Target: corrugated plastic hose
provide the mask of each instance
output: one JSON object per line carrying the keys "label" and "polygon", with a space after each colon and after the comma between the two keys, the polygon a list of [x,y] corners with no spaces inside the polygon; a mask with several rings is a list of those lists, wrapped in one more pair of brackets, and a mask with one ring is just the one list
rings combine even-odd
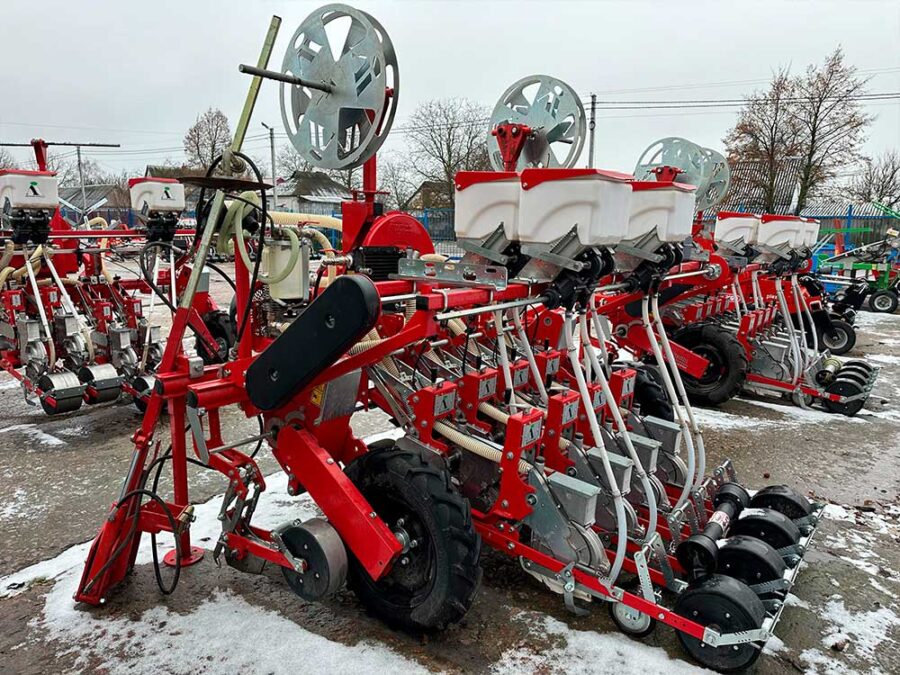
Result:
{"label": "corrugated plastic hose", "polygon": [[[608,485],[613,497],[616,512],[617,528],[617,545],[615,557],[608,577],[605,583],[612,587],[618,577],[625,559],[628,541],[626,516],[623,501],[623,496],[610,463],[607,451],[601,442],[597,446],[602,462]],[[566,347],[567,353],[587,415],[590,428],[595,439],[602,439],[599,422],[593,407],[574,342],[574,316],[572,310],[567,310],[565,315],[564,328]]]}
{"label": "corrugated plastic hose", "polygon": [[[582,313],[578,319],[582,337],[582,346],[594,368],[602,391],[608,403],[608,407],[619,431],[627,452],[634,465],[634,470],[637,474],[647,499],[649,516],[648,520],[647,537],[651,536],[656,531],[658,519],[658,504],[646,471],[635,449],[624,420],[605,373],[601,367],[590,339],[586,314]],[[602,437],[594,435],[595,445],[602,445]],[[585,406],[593,408],[587,405],[589,399],[585,399]]]}

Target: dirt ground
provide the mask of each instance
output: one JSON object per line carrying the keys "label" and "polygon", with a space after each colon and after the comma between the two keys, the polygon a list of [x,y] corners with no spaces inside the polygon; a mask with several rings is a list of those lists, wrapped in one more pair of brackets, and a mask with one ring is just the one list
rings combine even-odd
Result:
{"label": "dirt ground", "polygon": [[[255,576],[216,566],[209,554],[197,565],[184,569],[176,593],[163,597],[157,590],[146,542],[134,574],[99,608],[76,607],[71,599],[90,541],[119,490],[131,456],[130,438],[141,417],[129,404],[87,408],[60,418],[48,418],[24,402],[19,388],[4,374],[0,386],[0,673],[98,672],[370,672],[378,668],[399,671],[583,673],[692,672],[671,630],[662,627],[641,643],[617,633],[603,606],[582,619],[567,613],[560,598],[533,584],[514,560],[488,553],[483,557],[484,583],[466,620],[438,635],[414,636],[389,629],[366,612],[351,593],[344,590],[325,603],[307,603],[292,594],[277,569]],[[883,368],[874,396],[860,415],[851,419],[748,395],[700,415],[711,462],[731,457],[748,487],[784,482],[831,504],[773,639],[755,668],[758,673],[809,672],[900,672],[900,408],[900,316],[862,314],[859,319],[859,340],[852,356],[866,357]],[[196,470],[191,477],[192,500],[199,504],[193,542],[210,548],[215,540],[217,499],[226,485],[217,474]],[[316,512],[307,499],[287,497],[281,474],[273,474],[257,515],[262,527]],[[233,414],[226,419],[227,438],[255,433],[255,422]],[[353,423],[362,436],[387,429],[385,417],[367,413]],[[265,449],[260,463],[267,474],[278,468]],[[227,298],[225,284],[214,280],[214,296]]]}

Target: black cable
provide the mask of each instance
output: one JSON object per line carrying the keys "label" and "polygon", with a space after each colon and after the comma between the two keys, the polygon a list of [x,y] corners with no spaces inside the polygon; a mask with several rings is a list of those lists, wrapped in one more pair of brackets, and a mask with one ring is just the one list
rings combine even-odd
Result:
{"label": "black cable", "polygon": [[[262,220],[258,232],[258,249],[253,271],[251,277],[248,296],[238,328],[237,343],[241,341],[248,321],[259,275],[265,234],[266,224],[268,217],[267,197],[265,188],[260,187]],[[255,163],[245,154],[238,152],[234,154],[244,160],[251,169],[260,185],[263,185],[263,177]]]}
{"label": "black cable", "polygon": [[324,274],[325,266],[324,264],[320,263],[316,274],[316,278],[313,291],[312,300],[318,297],[319,290],[320,284]]}

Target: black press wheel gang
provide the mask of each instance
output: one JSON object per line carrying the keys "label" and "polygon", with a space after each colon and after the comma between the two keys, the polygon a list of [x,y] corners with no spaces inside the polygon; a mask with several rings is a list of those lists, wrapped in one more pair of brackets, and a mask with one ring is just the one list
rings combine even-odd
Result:
{"label": "black press wheel gang", "polygon": [[[674,608],[675,613],[702,625],[715,630],[722,635],[761,628],[765,617],[765,607],[762,602],[747,585],[731,577],[717,574],[692,584],[688,589],[679,595]],[[739,672],[751,666],[759,657],[762,651],[761,646],[753,643],[713,647],[702,640],[677,630],[678,638],[685,650],[702,665],[720,672]]]}

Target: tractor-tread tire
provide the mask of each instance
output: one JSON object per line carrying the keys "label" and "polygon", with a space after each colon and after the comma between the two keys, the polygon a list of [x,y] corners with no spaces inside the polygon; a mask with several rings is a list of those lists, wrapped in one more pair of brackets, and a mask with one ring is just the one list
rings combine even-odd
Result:
{"label": "tractor-tread tire", "polygon": [[634,394],[634,401],[638,406],[643,417],[652,416],[668,421],[674,421],[674,409],[664,389],[649,370],[647,366],[635,365],[637,373],[635,381]]}
{"label": "tractor-tread tire", "polygon": [[720,325],[708,323],[702,323],[685,326],[674,335],[674,341],[685,348],[693,350],[699,347],[717,352],[724,366],[724,374],[715,381],[708,384],[683,373],[683,380],[686,391],[692,403],[709,406],[717,406],[735,397],[744,386],[749,370],[749,360],[744,348],[733,333]]}
{"label": "tractor-tread tire", "polygon": [[[900,299],[895,291],[889,290],[878,290],[871,294],[869,298],[869,305],[872,310],[876,312],[892,314],[897,310]],[[883,298],[886,300],[887,304],[882,309],[877,306],[878,301]]]}
{"label": "tractor-tread tire", "polygon": [[369,501],[379,490],[396,493],[413,503],[417,516],[425,523],[435,551],[434,577],[426,596],[414,605],[395,602],[382,590],[384,578],[374,582],[354,555],[350,556],[349,586],[368,609],[389,623],[417,631],[427,631],[441,629],[462,619],[470,608],[481,580],[482,572],[479,564],[481,540],[474,527],[469,503],[451,482],[449,472],[419,452],[400,449],[390,443],[375,445],[347,467],[346,474]]}

